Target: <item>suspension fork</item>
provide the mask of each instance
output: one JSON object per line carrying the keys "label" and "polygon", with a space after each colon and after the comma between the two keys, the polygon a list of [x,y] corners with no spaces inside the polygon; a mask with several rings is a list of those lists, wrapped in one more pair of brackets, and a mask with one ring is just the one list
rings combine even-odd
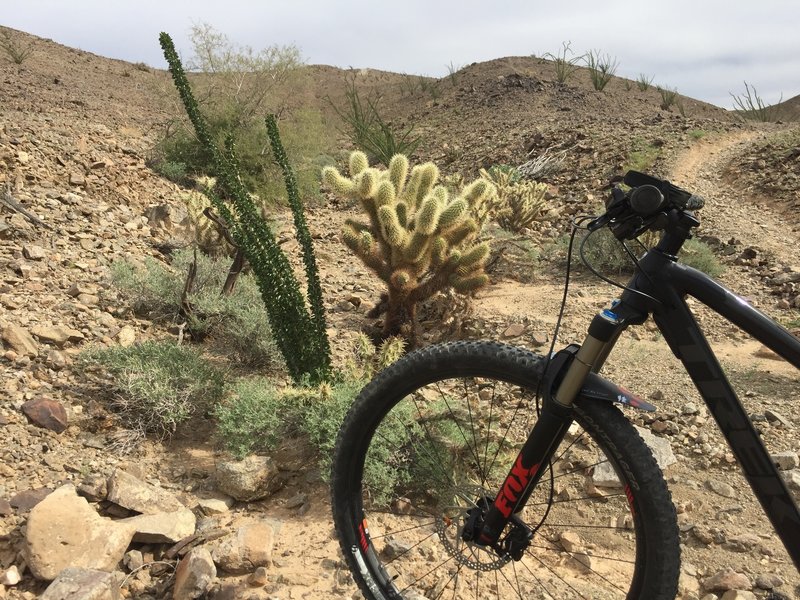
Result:
{"label": "suspension fork", "polygon": [[580,392],[589,373],[600,369],[622,331],[630,325],[643,323],[648,314],[616,301],[610,307],[597,314],[592,321],[586,338],[580,347],[571,346],[557,354],[552,360],[543,376],[544,400],[541,413],[496,496],[474,538],[477,543],[495,548],[506,526],[524,506],[541,478],[555,451],[562,441],[573,419],[572,405]]}

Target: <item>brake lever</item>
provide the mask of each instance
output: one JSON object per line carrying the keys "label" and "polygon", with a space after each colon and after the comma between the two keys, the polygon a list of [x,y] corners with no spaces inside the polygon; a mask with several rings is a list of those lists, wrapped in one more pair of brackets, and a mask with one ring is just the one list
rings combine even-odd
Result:
{"label": "brake lever", "polygon": [[623,213],[626,208],[626,196],[625,192],[615,185],[612,189],[612,197],[606,208],[606,212],[602,215],[589,222],[587,229],[591,232],[595,231],[606,225],[619,215]]}

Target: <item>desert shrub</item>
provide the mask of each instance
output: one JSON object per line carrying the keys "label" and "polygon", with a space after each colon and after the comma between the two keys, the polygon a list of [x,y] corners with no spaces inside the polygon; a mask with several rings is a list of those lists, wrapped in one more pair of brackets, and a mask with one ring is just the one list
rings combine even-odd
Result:
{"label": "desert shrub", "polygon": [[654,78],[653,76],[649,76],[643,73],[640,73],[636,81],[638,89],[641,91],[647,91],[651,86]]}
{"label": "desert shrub", "polygon": [[602,54],[596,50],[590,50],[585,56],[584,61],[589,71],[590,79],[595,90],[602,91],[610,81],[616,71],[618,64],[617,59],[608,54]]}
{"label": "desert shrub", "polygon": [[661,154],[660,148],[652,143],[638,137],[633,139],[629,153],[623,167],[623,171],[632,170],[642,172],[646,172],[653,168],[655,163]]}
{"label": "desert shrub", "polygon": [[[362,97],[356,86],[356,72],[352,69],[345,79],[345,105],[340,107],[331,102],[332,106],[345,125],[346,132],[354,146],[366,152],[371,162],[379,161],[386,166],[395,154],[410,155],[418,148],[422,141],[421,137],[413,135],[413,125],[402,132],[395,131],[394,127],[382,117],[379,110],[380,96],[374,93]],[[418,80],[420,85],[427,80],[421,76]]]}
{"label": "desert shrub", "polygon": [[[613,235],[610,230],[605,228],[592,234],[584,247],[584,255],[591,266],[600,272],[613,273],[633,273],[635,264],[622,245]],[[680,262],[697,269],[713,277],[718,276],[723,270],[721,264],[714,254],[712,249],[705,243],[695,239],[688,239],[678,257]],[[658,232],[647,232],[640,238],[643,245],[648,248],[654,245],[659,238]],[[634,255],[639,257],[646,251],[643,247],[635,242],[626,242]]]}
{"label": "desert shrub", "polygon": [[292,267],[243,182],[232,136],[226,137],[224,150],[218,147],[194,96],[171,38],[164,32],[159,38],[175,84],[198,139],[211,157],[217,177],[216,188],[203,190],[226,225],[240,255],[250,263],[268,314],[274,337],[292,379],[296,382],[320,383],[330,376],[330,352],[321,287],[313,246],[300,199],[295,178],[280,138],[275,114],[266,117],[267,134],[274,159],[281,171],[294,221],[296,236],[301,249],[306,279],[306,297],[302,292]]}
{"label": "desert shrub", "polygon": [[659,86],[658,88],[661,98],[661,102],[660,106],[663,110],[667,110],[678,101],[678,94],[676,88],[663,87]]}
{"label": "desert shrub", "polygon": [[230,396],[215,408],[214,413],[216,420],[216,434],[222,444],[231,454],[240,459],[254,452],[271,450],[284,431],[284,422],[287,416],[287,408],[280,392],[271,382],[263,378],[237,380]]}
{"label": "desert shrub", "polygon": [[[241,179],[247,190],[259,197],[262,202],[273,204],[287,201],[279,170],[265,151],[263,117],[269,112],[280,112],[284,143],[297,162],[297,179],[300,192],[304,197],[313,197],[319,194],[319,172],[312,163],[316,156],[327,152],[331,138],[320,111],[308,108],[287,107],[286,96],[300,85],[301,58],[296,46],[270,46],[258,52],[247,46],[240,47],[206,24],[193,26],[190,38],[194,53],[189,62],[189,69],[200,73],[193,80],[210,136],[217,148],[222,149],[227,138],[231,137],[236,147]],[[176,114],[169,124],[164,136],[155,147],[150,163],[156,171],[171,179],[169,167],[163,167],[164,163],[183,164],[187,176],[217,176],[213,159],[209,151],[196,135],[184,115]]]}
{"label": "desert shrub", "polygon": [[777,111],[777,105],[781,103],[783,95],[775,105],[766,105],[762,98],[759,96],[755,87],[750,85],[745,81],[745,92],[740,95],[735,95],[731,93],[734,103],[734,108],[746,119],[763,122],[769,122],[777,120],[778,116]]}
{"label": "desert shrub", "polygon": [[458,73],[465,67],[462,65],[458,65],[454,64],[451,60],[446,66],[448,73],[448,77],[450,82],[452,86],[456,86],[458,82]]}
{"label": "desert shrub", "polygon": [[492,182],[497,190],[497,202],[491,204],[493,216],[502,228],[515,233],[519,233],[524,229],[531,228],[535,223],[543,218],[547,211],[547,204],[545,200],[547,185],[530,180],[522,180],[519,171],[513,170],[492,168],[488,171],[481,169],[481,176]]}
{"label": "desert shrub", "polygon": [[33,52],[33,43],[31,42],[26,45],[21,42],[17,33],[12,34],[10,30],[3,28],[0,32],[0,48],[9,60],[18,65],[22,64]]}
{"label": "desert shrub", "polygon": [[700,129],[692,129],[687,132],[690,137],[695,140],[699,140],[706,136],[707,134],[706,130]]}
{"label": "desert shrub", "polygon": [[578,65],[584,57],[582,56],[575,56],[571,48],[571,42],[563,42],[561,50],[555,55],[547,53],[542,56],[551,61],[555,70],[556,78],[559,83],[565,83],[574,73],[579,67]]}
{"label": "desert shrub", "polygon": [[[282,363],[273,337],[265,308],[259,297],[258,286],[250,274],[241,275],[234,293],[227,295],[221,294],[229,261],[199,254],[195,257],[190,249],[175,252],[171,266],[149,257],[140,266],[123,261],[113,263],[111,268],[112,282],[132,304],[136,314],[158,322],[185,322],[188,333],[199,339],[210,337],[227,356],[250,367],[267,368]],[[184,287],[188,271],[196,257],[197,263],[194,287],[186,298],[192,309],[187,313],[182,305]]]}
{"label": "desert shrub", "polygon": [[142,437],[149,434],[161,439],[173,434],[179,425],[213,407],[223,396],[225,384],[224,373],[202,358],[199,351],[168,341],[151,341],[128,347],[116,347],[86,350],[81,355],[81,365],[98,367],[109,376],[107,383],[115,392],[109,408],[120,417],[124,427]]}
{"label": "desert shrub", "polygon": [[480,178],[464,188],[458,196],[451,198],[445,185],[437,185],[440,170],[432,163],[414,166],[409,175],[409,161],[402,153],[392,157],[386,170],[369,168],[367,155],[355,151],[350,158],[350,177],[344,177],[332,166],[323,170],[323,181],[328,188],[345,197],[360,200],[368,222],[347,220],[342,232],[343,242],[387,285],[383,338],[401,334],[413,348],[416,340],[416,312],[419,304],[443,290],[451,288],[462,294],[467,294],[487,284],[489,278],[482,270],[490,249],[487,243],[476,243],[479,226],[470,214],[470,209],[495,195],[494,185]]}

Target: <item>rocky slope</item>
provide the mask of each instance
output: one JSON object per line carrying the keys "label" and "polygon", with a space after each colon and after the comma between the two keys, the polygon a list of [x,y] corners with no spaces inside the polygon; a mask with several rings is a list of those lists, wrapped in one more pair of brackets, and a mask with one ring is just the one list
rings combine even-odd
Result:
{"label": "rocky slope", "polygon": [[[166,117],[163,74],[32,38],[34,53],[20,66],[0,59],[0,185],[5,187],[0,216],[0,330],[2,337],[0,420],[0,598],[58,597],[66,585],[88,590],[120,585],[124,596],[139,598],[187,598],[203,589],[209,598],[297,598],[352,597],[355,589],[341,564],[330,520],[326,487],[303,445],[289,439],[273,456],[233,462],[209,442],[211,425],[201,423],[167,443],[147,442],[127,456],[114,452],[116,422],[108,410],[106,394],[76,366],[76,355],[89,345],[126,345],[168,333],[134,316],[107,282],[109,265],[122,258],[164,257],[158,248],[185,238],[180,189],[151,172],[145,162]],[[426,139],[419,156],[444,162],[446,171],[470,171],[500,163],[518,164],[548,148],[564,151],[561,169],[547,176],[557,207],[566,215],[599,207],[602,183],[632,160],[632,152],[649,151],[656,171],[709,197],[703,230],[727,265],[723,280],[784,323],[796,323],[800,306],[800,255],[796,246],[797,222],[786,218],[796,212],[792,203],[765,203],[758,194],[741,194],[742,156],[777,156],[758,141],[777,132],[743,125],[719,109],[685,98],[684,112],[661,109],[657,90],[641,92],[617,79],[600,95],[582,77],[563,85],[554,82],[550,64],[536,59],[509,58],[466,67],[455,79],[441,79],[437,92],[408,88],[405,76],[371,71],[358,74],[363,83],[381,91],[388,116],[397,124],[413,122]],[[791,597],[800,580],[747,488],[694,389],[652,328],[645,328],[622,343],[607,374],[659,404],[655,418],[632,417],[671,444],[678,461],[666,471],[680,515],[684,562],[681,597],[715,599],[728,589],[763,597],[773,588]],[[796,492],[800,487],[800,391],[797,372],[709,313],[699,315],[769,446]],[[469,335],[500,338],[536,348],[546,342],[559,307],[562,264],[527,265],[532,273],[524,285],[497,272],[491,287],[477,295],[468,329]],[[337,232],[349,209],[317,203],[308,212],[318,253],[335,354],[343,361],[380,286],[339,244]],[[578,341],[591,315],[617,292],[579,273],[566,315],[562,341]],[[321,104],[343,75],[338,69],[313,67],[315,86],[304,98]],[[275,215],[287,235],[291,230],[286,214]],[[92,570],[62,570],[71,564]],[[552,235],[568,226],[554,223]],[[797,194],[796,182],[784,192]]]}

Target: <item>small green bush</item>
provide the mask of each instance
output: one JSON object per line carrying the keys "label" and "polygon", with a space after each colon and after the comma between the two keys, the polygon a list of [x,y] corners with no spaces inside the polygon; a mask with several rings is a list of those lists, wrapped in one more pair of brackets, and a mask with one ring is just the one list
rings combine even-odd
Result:
{"label": "small green bush", "polygon": [[585,57],[581,56],[575,56],[571,48],[571,42],[563,42],[561,50],[555,55],[551,53],[544,54],[543,57],[553,62],[553,66],[555,70],[557,82],[564,84],[570,78],[579,67],[578,63]]}
{"label": "small green bush", "polygon": [[647,172],[652,169],[656,161],[660,156],[661,152],[660,148],[652,143],[639,138],[634,138],[632,142],[630,151],[627,159],[623,167],[623,171],[632,170],[643,172]]}
{"label": "small green bush", "polygon": [[287,410],[279,392],[267,379],[244,379],[237,382],[230,397],[224,402],[218,405],[214,411],[214,415],[217,421],[217,436],[228,451],[240,460],[252,452],[266,451],[272,449],[279,438]]}
{"label": "small green bush", "polygon": [[19,39],[17,39],[16,34],[12,36],[11,31],[4,28],[0,34],[0,48],[11,61],[19,66],[33,53],[33,46],[32,41],[26,45],[23,45]]}
{"label": "small green bush", "polygon": [[641,73],[637,79],[637,86],[640,91],[647,91],[651,87],[654,77]]}
{"label": "small green bush", "polygon": [[783,95],[775,105],[766,105],[763,100],[758,94],[755,87],[750,85],[745,81],[745,92],[740,95],[735,95],[731,93],[734,103],[734,108],[746,119],[763,122],[769,122],[777,120],[777,105],[781,103]]}
{"label": "small green bush", "polygon": [[175,253],[171,266],[151,258],[145,259],[144,264],[138,266],[128,262],[116,262],[111,266],[112,282],[131,303],[136,314],[157,322],[178,322],[185,320],[190,334],[199,339],[209,337],[229,356],[247,366],[262,368],[274,367],[281,363],[280,355],[273,337],[265,308],[260,299],[258,286],[250,274],[241,274],[233,295],[221,295],[229,263],[227,259],[210,257],[197,253],[197,273],[193,290],[188,299],[193,311],[182,318],[182,294],[188,270],[194,259],[193,251],[182,250]]}
{"label": "small green bush", "polygon": [[140,439],[149,434],[161,439],[173,434],[179,426],[194,416],[202,414],[213,407],[223,396],[225,384],[224,373],[203,359],[200,353],[196,350],[167,341],[150,341],[129,347],[118,347],[86,350],[81,355],[81,364],[98,366],[110,377],[108,382],[116,392],[110,406],[112,411],[119,416],[124,427],[136,433]]}
{"label": "small green bush", "polygon": [[662,87],[657,87],[661,97],[661,102],[660,106],[663,110],[667,110],[678,101],[678,93],[676,88]]}
{"label": "small green bush", "polygon": [[602,91],[610,81],[614,75],[618,66],[618,60],[609,54],[602,54],[596,50],[590,50],[585,56],[585,63],[589,71],[591,81],[595,90]]}

